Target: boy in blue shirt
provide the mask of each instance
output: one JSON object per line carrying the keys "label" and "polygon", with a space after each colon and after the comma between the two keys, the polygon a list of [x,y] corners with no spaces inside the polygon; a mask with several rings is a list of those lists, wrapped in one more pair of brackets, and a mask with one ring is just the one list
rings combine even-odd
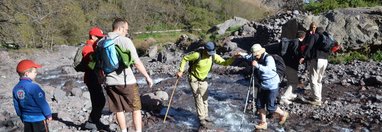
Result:
{"label": "boy in blue shirt", "polygon": [[44,132],[49,131],[47,121],[52,120],[52,114],[49,105],[45,99],[45,94],[38,84],[37,84],[32,81],[36,78],[37,72],[37,68],[41,68],[41,65],[35,63],[31,60],[23,60],[18,63],[17,68],[17,72],[20,76],[20,80],[18,84],[13,88],[13,101],[15,109],[17,114],[21,119],[24,124],[24,132]]}

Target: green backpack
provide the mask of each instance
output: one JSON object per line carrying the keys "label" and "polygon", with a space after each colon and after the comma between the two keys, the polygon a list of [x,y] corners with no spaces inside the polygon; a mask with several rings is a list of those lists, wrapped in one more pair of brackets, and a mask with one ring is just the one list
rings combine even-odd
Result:
{"label": "green backpack", "polygon": [[119,47],[121,46],[116,45],[116,50],[121,59],[122,65],[125,67],[130,67],[133,63],[134,65],[134,61],[132,57],[131,56],[131,52],[128,50],[127,49],[125,50],[121,48]]}

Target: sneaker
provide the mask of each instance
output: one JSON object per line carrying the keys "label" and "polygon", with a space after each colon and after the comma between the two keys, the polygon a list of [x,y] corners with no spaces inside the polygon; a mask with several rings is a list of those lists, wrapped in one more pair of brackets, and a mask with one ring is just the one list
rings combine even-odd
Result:
{"label": "sneaker", "polygon": [[267,128],[267,123],[265,122],[261,122],[257,125],[255,125],[255,128],[258,129],[266,130]]}
{"label": "sneaker", "polygon": [[317,106],[321,106],[322,102],[318,100],[313,100],[315,101],[309,101],[310,104]]}
{"label": "sneaker", "polygon": [[289,115],[289,113],[285,111],[283,116],[280,116],[280,120],[279,124],[282,125],[285,123]]}
{"label": "sneaker", "polygon": [[206,122],[212,122],[214,121],[210,118],[208,117],[204,119]]}
{"label": "sneaker", "polygon": [[280,103],[281,104],[283,104],[288,105],[292,103],[292,102],[284,98],[281,98]]}

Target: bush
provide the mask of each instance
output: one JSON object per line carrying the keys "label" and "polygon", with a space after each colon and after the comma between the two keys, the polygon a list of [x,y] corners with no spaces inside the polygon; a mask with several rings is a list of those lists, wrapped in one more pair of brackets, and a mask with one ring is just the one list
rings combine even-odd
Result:
{"label": "bush", "polygon": [[382,51],[378,50],[377,52],[373,53],[371,57],[374,61],[378,61],[378,62],[382,61]]}
{"label": "bush", "polygon": [[310,0],[310,2],[304,6],[304,8],[305,10],[310,11],[316,14],[323,12],[324,12],[338,8],[358,7],[369,7],[378,6],[382,4],[382,2],[377,0],[324,0],[320,1]]}
{"label": "bush", "polygon": [[[330,56],[328,59],[330,63],[337,64],[344,64],[354,61],[354,60],[365,61],[369,60],[369,58],[367,54],[363,54],[357,51],[351,51],[353,52],[344,53]],[[381,60],[382,58],[382,53],[381,55]]]}

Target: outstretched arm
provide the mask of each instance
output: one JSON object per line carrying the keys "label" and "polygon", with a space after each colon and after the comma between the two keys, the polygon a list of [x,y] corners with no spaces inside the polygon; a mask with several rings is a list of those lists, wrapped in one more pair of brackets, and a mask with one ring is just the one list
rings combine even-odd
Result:
{"label": "outstretched arm", "polygon": [[227,66],[232,64],[236,58],[240,56],[240,54],[236,54],[232,57],[226,60],[224,59],[219,55],[215,54],[214,58],[214,62],[220,65]]}
{"label": "outstretched arm", "polygon": [[146,79],[146,81],[149,87],[151,88],[153,86],[153,82],[149,75],[148,74],[143,64],[140,59],[136,59],[135,62],[134,66],[137,68],[139,72],[143,74]]}

